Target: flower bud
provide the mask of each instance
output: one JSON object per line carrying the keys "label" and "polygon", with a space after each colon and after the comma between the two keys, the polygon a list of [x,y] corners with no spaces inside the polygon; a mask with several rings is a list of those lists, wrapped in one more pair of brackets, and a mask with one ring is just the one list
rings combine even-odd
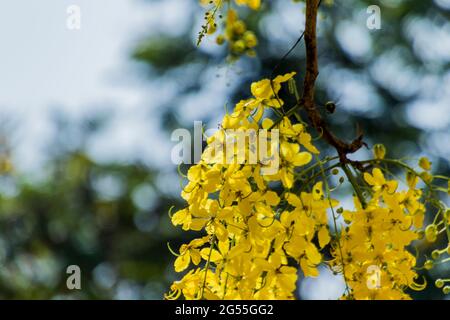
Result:
{"label": "flower bud", "polygon": [[416,185],[417,181],[417,175],[413,172],[412,171],[408,171],[406,174],[406,180],[409,187],[412,188]]}
{"label": "flower bud", "polygon": [[374,157],[379,160],[384,159],[386,153],[386,149],[384,145],[382,144],[376,144],[375,146],[374,144],[373,151]]}
{"label": "flower bud", "polygon": [[444,281],[441,279],[437,279],[435,282],[435,286],[438,288],[442,288],[444,285]]}
{"label": "flower bud", "polygon": [[246,45],[245,47],[245,42],[243,40],[239,40],[235,42],[234,42],[232,46],[233,51],[237,53],[241,53],[245,51]]}
{"label": "flower bud", "polygon": [[435,260],[439,259],[440,254],[439,250],[433,250],[431,256],[433,260]]}
{"label": "flower bud", "polygon": [[243,36],[243,40],[245,41],[246,45],[248,48],[252,48],[256,46],[258,43],[258,41],[255,35],[252,31],[246,31]]}
{"label": "flower bud", "polygon": [[222,45],[225,41],[225,39],[223,35],[219,35],[218,37],[217,35],[216,42],[218,45]]}
{"label": "flower bud", "polygon": [[332,170],[332,174],[335,175],[339,174],[339,170],[336,168]]}
{"label": "flower bud", "polygon": [[431,163],[428,158],[424,157],[422,157],[419,159],[419,163],[418,163],[421,168],[427,171],[431,170]]}
{"label": "flower bud", "polygon": [[434,266],[434,262],[431,260],[427,260],[424,265],[424,268],[427,270],[431,270]]}
{"label": "flower bud", "polygon": [[246,30],[246,26],[244,22],[240,20],[238,21],[236,21],[233,25],[233,31],[237,34],[243,34]]}
{"label": "flower bud", "polygon": [[427,241],[432,243],[436,241],[438,233],[436,225],[432,224],[431,224],[427,226],[425,230],[425,236],[427,240]]}
{"label": "flower bud", "polygon": [[450,293],[450,286],[445,286],[443,289],[443,293],[446,294],[446,295]]}

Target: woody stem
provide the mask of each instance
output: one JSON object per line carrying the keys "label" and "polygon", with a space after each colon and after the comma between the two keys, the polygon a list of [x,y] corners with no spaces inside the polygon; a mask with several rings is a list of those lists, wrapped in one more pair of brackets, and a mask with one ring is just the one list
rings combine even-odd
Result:
{"label": "woody stem", "polygon": [[347,154],[356,152],[365,144],[362,140],[363,135],[359,134],[357,138],[350,143],[346,143],[340,139],[331,131],[318,110],[314,100],[315,82],[319,73],[318,68],[317,39],[316,29],[319,0],[306,0],[306,17],[304,37],[306,48],[306,69],[303,87],[303,96],[297,104],[303,106],[313,127],[322,135],[326,142],[335,148],[339,156],[342,163],[348,163]]}

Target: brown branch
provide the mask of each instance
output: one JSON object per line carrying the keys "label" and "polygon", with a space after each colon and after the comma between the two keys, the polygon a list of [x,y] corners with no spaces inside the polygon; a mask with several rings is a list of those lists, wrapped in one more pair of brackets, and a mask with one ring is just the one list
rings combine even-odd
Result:
{"label": "brown branch", "polygon": [[316,30],[318,8],[319,4],[319,0],[306,0],[306,19],[304,37],[306,48],[306,70],[303,87],[303,96],[297,104],[303,105],[307,113],[309,119],[312,125],[323,137],[328,143],[336,149],[342,163],[351,162],[347,158],[347,154],[357,152],[364,144],[363,139],[363,134],[359,132],[357,138],[350,143],[346,143],[334,135],[329,129],[316,106],[314,99],[315,82],[319,72],[318,67],[317,41]]}

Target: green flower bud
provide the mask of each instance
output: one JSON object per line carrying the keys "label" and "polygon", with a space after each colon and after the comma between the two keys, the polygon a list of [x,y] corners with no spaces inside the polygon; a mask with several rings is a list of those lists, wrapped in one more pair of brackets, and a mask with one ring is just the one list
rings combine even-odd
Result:
{"label": "green flower bud", "polygon": [[236,53],[242,53],[244,52],[246,47],[244,42],[243,40],[239,40],[235,42],[234,42],[232,46],[232,50]]}
{"label": "green flower bud", "polygon": [[409,187],[414,187],[417,182],[417,176],[414,172],[410,171],[409,170],[406,174],[406,180]]}
{"label": "green flower bud", "polygon": [[248,48],[252,48],[256,46],[258,43],[258,41],[255,35],[252,31],[246,31],[243,36],[243,40],[245,41],[246,45]]}
{"label": "green flower bud", "polygon": [[233,29],[234,33],[239,34],[237,35],[243,34],[246,30],[246,26],[244,22],[240,20],[238,21],[236,21],[233,25]]}
{"label": "green flower bud", "polygon": [[437,279],[435,282],[435,286],[438,288],[442,288],[444,285],[444,281],[441,279]]}
{"label": "green flower bud", "polygon": [[339,174],[339,170],[336,168],[332,170],[332,174],[335,175]]}
{"label": "green flower bud", "polygon": [[379,160],[384,159],[384,158],[386,154],[386,149],[384,145],[382,144],[376,144],[375,146],[374,144],[373,151],[374,157]]}
{"label": "green flower bud", "polygon": [[425,236],[427,240],[427,241],[432,243],[436,241],[438,233],[436,225],[432,224],[430,225],[428,225],[425,230]]}
{"label": "green flower bud", "polygon": [[419,166],[423,169],[427,171],[431,170],[431,163],[428,158],[424,157],[421,157],[419,160]]}
{"label": "green flower bud", "polygon": [[218,45],[222,45],[225,41],[225,37],[223,35],[219,35],[218,37],[217,35],[216,42]]}
{"label": "green flower bud", "polygon": [[446,294],[446,295],[450,293],[450,286],[445,286],[443,289],[443,293]]}
{"label": "green flower bud", "polygon": [[432,254],[431,255],[431,256],[433,260],[437,260],[439,258],[440,254],[439,250],[433,250]]}
{"label": "green flower bud", "polygon": [[431,260],[427,260],[424,265],[424,268],[427,270],[431,270],[434,266],[434,262]]}

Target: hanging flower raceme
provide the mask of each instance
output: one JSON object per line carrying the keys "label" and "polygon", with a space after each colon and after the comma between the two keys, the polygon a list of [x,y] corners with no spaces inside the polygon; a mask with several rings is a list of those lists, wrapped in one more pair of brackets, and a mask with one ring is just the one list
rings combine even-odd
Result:
{"label": "hanging flower raceme", "polygon": [[413,184],[407,191],[398,191],[398,181],[386,180],[381,170],[376,167],[371,173],[365,173],[364,178],[371,187],[372,191],[371,199],[364,209],[356,197],[355,204],[356,210],[343,212],[344,219],[348,225],[343,232],[339,241],[339,245],[335,246],[333,253],[335,260],[336,266],[343,274],[350,289],[345,297],[359,299],[408,299],[409,295],[405,293],[405,289],[410,288],[416,289],[421,288],[414,281],[419,277],[414,269],[416,265],[416,258],[405,249],[413,241],[418,239],[418,228],[422,227],[424,216],[424,206],[419,200],[421,193]]}
{"label": "hanging flower raceme", "polygon": [[[427,260],[421,268],[417,258],[407,249],[417,241],[437,242],[441,234],[449,234],[450,210],[432,197],[438,188],[429,185],[431,162],[421,159],[419,165],[429,177],[398,160],[385,159],[386,149],[380,144],[374,148],[375,159],[362,162],[350,172],[340,161],[339,157],[318,159],[319,150],[314,146],[306,125],[298,115],[294,123],[282,110],[283,102],[278,95],[284,83],[292,81],[295,73],[290,73],[271,80],[265,79],[251,84],[252,98],[240,101],[231,113],[225,115],[219,130],[207,140],[208,144],[203,153],[200,162],[190,167],[187,174],[188,181],[181,194],[188,206],[171,215],[172,224],[186,230],[201,232],[201,236],[180,247],[174,265],[176,272],[187,272],[181,280],[175,282],[166,298],[209,299],[294,299],[299,270],[304,278],[319,276],[319,265],[327,266],[345,279],[346,287],[343,299],[410,299],[408,290],[422,290],[427,284],[419,284],[419,271],[450,260],[441,257],[449,253],[448,237],[445,248],[433,250],[432,260]],[[330,176],[339,174],[338,167],[342,167],[350,184],[355,189],[354,209],[338,208],[339,202],[331,197]],[[390,163],[407,170],[405,181],[387,178],[393,176],[387,168]],[[438,208],[433,223],[424,226],[428,200]],[[449,279],[439,278],[435,285],[447,292]],[[270,111],[281,112],[281,117],[274,121],[267,117]],[[342,216],[345,224],[339,225],[336,213]],[[365,165],[373,166],[372,171],[358,168]],[[328,261],[324,258],[329,252],[333,258]],[[420,179],[425,188],[417,187]],[[345,179],[341,176],[338,187],[343,183]]]}
{"label": "hanging flower raceme", "polygon": [[[342,299],[411,299],[410,290],[423,290],[427,284],[422,278],[425,272],[450,261],[450,210],[438,194],[450,195],[450,181],[448,177],[432,174],[432,161],[425,157],[418,159],[418,170],[400,160],[386,158],[387,150],[381,143],[373,147],[374,158],[362,161],[348,160],[347,155],[352,147],[343,142],[337,143],[321,122],[320,111],[313,109],[314,102],[298,96],[293,72],[252,83],[250,87],[251,97],[237,103],[232,111],[224,116],[218,130],[207,138],[207,144],[199,162],[189,168],[186,183],[181,194],[187,205],[171,216],[172,223],[186,231],[197,232],[198,237],[174,250],[170,249],[175,256],[174,269],[184,275],[172,284],[166,299],[294,299],[298,280],[307,277],[317,277],[321,268],[327,267],[344,280],[346,287]],[[217,37],[218,44],[228,42],[230,57],[237,58],[243,54],[254,55],[257,38],[238,15],[238,6],[258,10],[262,6],[260,0],[243,0],[227,1],[226,15],[222,16],[224,0],[200,0],[207,8],[204,24],[198,40],[207,34],[214,34],[218,28],[218,19],[224,19],[223,33]],[[337,149],[337,156],[321,156],[300,113],[303,107],[322,138]],[[450,294],[450,276],[435,279],[435,286],[445,294]],[[286,109],[282,88],[286,85],[297,103]],[[341,208],[335,194],[339,195],[344,204],[353,193],[353,207]],[[325,109],[330,113],[334,112],[335,103],[327,103]],[[333,192],[350,186],[352,192]],[[400,170],[406,173],[405,179],[397,179]]]}
{"label": "hanging flower raceme", "polygon": [[[306,276],[317,276],[317,267],[323,260],[320,250],[330,242],[326,211],[330,205],[323,195],[322,182],[317,183],[311,192],[290,190],[294,185],[296,172],[312,161],[312,153],[318,154],[318,150],[313,145],[304,125],[299,123],[294,124],[286,117],[276,124],[263,116],[265,110],[278,108],[284,103],[277,96],[283,84],[293,77],[295,72],[275,78],[272,82],[274,88],[272,92],[270,81],[266,79],[252,84],[251,89],[254,96],[247,100],[239,102],[233,112],[225,116],[220,130],[208,139],[208,144],[199,163],[190,168],[187,175],[188,181],[181,195],[187,201],[188,206],[172,215],[172,222],[186,230],[203,231],[207,235],[181,246],[175,265],[175,271],[180,272],[191,266],[203,266],[185,274],[183,279],[173,284],[167,298],[178,298],[181,294],[186,298],[267,299],[293,299],[297,278],[297,269],[293,265],[298,265]],[[251,147],[249,139],[243,144],[244,152],[243,161],[238,161],[238,155],[242,148],[228,148],[230,140],[235,142],[237,133],[252,129],[256,139],[260,138],[260,129],[265,133],[265,138],[270,139],[275,131],[279,131],[276,148],[258,145],[253,149],[268,148],[265,159],[250,164]],[[262,171],[278,159],[279,166],[273,174],[264,175]],[[319,244],[314,241],[318,236]],[[284,188],[285,192],[278,192]]]}

